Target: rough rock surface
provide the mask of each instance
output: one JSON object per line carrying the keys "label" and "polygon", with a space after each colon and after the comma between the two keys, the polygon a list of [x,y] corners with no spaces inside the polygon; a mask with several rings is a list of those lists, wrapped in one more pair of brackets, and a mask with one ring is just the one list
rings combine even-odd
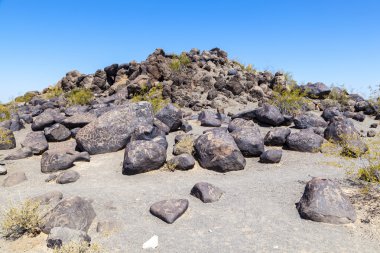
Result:
{"label": "rough rock surface", "polygon": [[104,114],[78,131],[75,137],[79,146],[90,154],[98,154],[117,151],[125,147],[129,138],[137,126],[141,124],[153,124],[153,113],[151,104],[144,102],[133,103],[122,106]]}
{"label": "rough rock surface", "polygon": [[176,170],[188,170],[193,168],[195,164],[195,159],[189,154],[185,154],[187,153],[176,156],[175,156],[168,161],[167,162],[169,169]]}
{"label": "rough rock surface", "polygon": [[19,184],[27,180],[25,173],[21,172],[16,172],[9,174],[4,180],[2,186],[7,187],[11,187]]}
{"label": "rough rock surface", "polygon": [[264,141],[262,137],[259,129],[255,127],[246,127],[233,131],[231,134],[234,139],[234,140],[241,152],[245,157],[257,157],[261,155],[264,150]]}
{"label": "rough rock surface", "polygon": [[218,201],[220,199],[224,192],[219,188],[209,183],[205,182],[200,182],[196,184],[195,184],[191,190],[190,194],[199,199],[203,202],[206,203],[210,203]]}
{"label": "rough rock surface", "polygon": [[24,147],[17,150],[4,158],[4,160],[17,160],[22,159],[33,156],[33,153],[31,148],[29,147]]}
{"label": "rough rock surface", "polygon": [[323,127],[323,128],[327,127],[328,123],[322,118],[312,113],[305,113],[294,117],[294,121],[295,127],[299,129],[303,129],[315,127]]}
{"label": "rough rock surface", "polygon": [[172,199],[168,200],[165,200],[154,203],[150,208],[150,210],[151,214],[162,220],[167,223],[170,224],[174,223],[178,218],[184,214],[187,209],[189,205],[189,201],[185,199]]}
{"label": "rough rock surface", "polygon": [[277,107],[268,104],[264,104],[263,106],[255,110],[255,119],[259,122],[265,124],[267,124],[273,126],[278,126],[284,123],[285,119]]}
{"label": "rough rock surface", "polygon": [[87,232],[92,222],[96,216],[95,212],[90,201],[77,196],[74,197],[66,198],[59,202],[56,207],[47,214],[43,219],[41,227],[42,232],[49,234],[51,230],[55,227],[65,227],[73,229]]}
{"label": "rough rock surface", "polygon": [[181,123],[182,117],[182,111],[176,107],[172,104],[168,104],[168,105],[161,109],[155,116],[156,118],[165,124],[170,128],[170,132],[176,130],[181,126],[182,122]]}
{"label": "rough rock surface", "polygon": [[307,131],[301,131],[297,133],[292,133],[287,137],[286,144],[289,149],[302,152],[319,152],[322,144],[324,140],[321,136],[314,133],[315,132]]}
{"label": "rough rock surface", "polygon": [[262,163],[279,163],[281,161],[282,155],[282,150],[266,150],[261,154],[259,162],[260,161]]}
{"label": "rough rock surface", "polygon": [[49,173],[67,169],[72,167],[73,166],[75,161],[90,161],[90,157],[88,153],[87,152],[83,152],[76,154],[61,153],[57,152],[52,152],[48,151],[43,154],[41,160],[41,172],[44,173]]}
{"label": "rough rock surface", "polygon": [[56,142],[63,141],[64,141],[70,138],[71,134],[70,130],[68,129],[64,126],[58,123],[44,129],[44,133],[47,140],[47,141],[51,141],[53,142],[58,141]]}
{"label": "rough rock surface", "polygon": [[285,128],[281,127],[282,128],[275,128],[269,131],[268,132],[264,138],[264,144],[268,146],[283,146],[285,143],[288,136],[290,135],[291,131],[289,128]]}
{"label": "rough rock surface", "polygon": [[302,218],[319,222],[323,222],[337,224],[342,224],[355,222],[356,218],[356,213],[354,208],[350,202],[337,185],[332,181],[328,179],[318,178],[314,178],[307,183],[303,195],[297,205],[298,212]]}
{"label": "rough rock surface", "polygon": [[21,144],[22,147],[27,147],[31,148],[32,152],[36,155],[40,155],[41,154],[47,150],[49,146],[43,131],[38,131],[36,132],[32,132],[28,133],[24,140]]}
{"label": "rough rock surface", "polygon": [[59,174],[56,179],[56,183],[61,184],[66,184],[75,182],[80,178],[80,174],[78,172],[74,171],[66,171]]}
{"label": "rough rock surface", "polygon": [[220,172],[225,172],[244,169],[246,163],[245,159],[239,149],[234,140],[232,136],[225,131],[217,129],[209,131],[202,135],[197,138],[194,145],[195,149],[196,157],[202,167],[207,169],[214,170]]}

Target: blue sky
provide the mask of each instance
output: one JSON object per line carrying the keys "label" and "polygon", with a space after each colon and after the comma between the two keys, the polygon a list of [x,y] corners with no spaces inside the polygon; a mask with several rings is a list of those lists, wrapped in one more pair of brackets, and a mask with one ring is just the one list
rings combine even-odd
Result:
{"label": "blue sky", "polygon": [[145,0],[147,1],[85,0],[0,0],[0,101],[4,102],[29,90],[40,90],[55,83],[68,71],[76,69],[83,73],[91,73],[110,64],[144,60],[156,48],[162,48],[166,51],[179,53],[195,47],[204,50],[219,47],[229,52],[229,57],[245,64],[252,64],[260,70],[282,70],[291,72],[298,82],[321,81],[327,84],[344,85],[350,90],[366,93],[367,87],[380,84],[380,1],[327,0],[309,1],[305,0],[217,1],[194,0],[172,1]]}

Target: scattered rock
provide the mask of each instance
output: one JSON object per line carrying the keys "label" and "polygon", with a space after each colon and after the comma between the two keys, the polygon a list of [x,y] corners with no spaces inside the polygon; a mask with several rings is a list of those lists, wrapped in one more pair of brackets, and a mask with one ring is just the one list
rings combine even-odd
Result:
{"label": "scattered rock", "polygon": [[362,122],[365,120],[365,115],[362,113],[356,113],[352,118],[357,121]]}
{"label": "scattered rock", "polygon": [[125,150],[123,166],[123,175],[132,175],[146,172],[158,169],[163,166],[166,160],[166,149],[161,145],[153,141],[131,141],[127,146]]}
{"label": "scattered rock", "polygon": [[213,129],[198,137],[195,141],[194,147],[195,149],[196,157],[200,163],[200,165],[204,168],[221,172],[225,172],[237,170],[243,170],[246,164],[245,158],[240,151],[233,138],[231,135],[224,131],[216,129]]}
{"label": "scattered rock", "polygon": [[167,223],[170,224],[174,223],[178,218],[184,214],[187,209],[189,204],[188,200],[184,199],[171,199],[169,200],[165,200],[158,202],[154,203],[150,208],[150,210],[151,214],[162,220]]}
{"label": "scattered rock", "polygon": [[74,196],[76,197],[65,198],[54,207],[43,219],[41,227],[42,232],[49,234],[51,230],[55,227],[65,227],[70,228],[75,230],[79,230],[87,232],[90,226],[96,215],[96,214],[92,206],[91,202],[78,196]]}
{"label": "scattered rock", "polygon": [[190,132],[192,130],[192,126],[187,122],[188,121],[182,120],[182,124],[181,125],[180,130],[184,131],[186,133]]}
{"label": "scattered rock", "polygon": [[206,203],[210,203],[218,201],[220,199],[224,192],[219,188],[209,183],[205,182],[200,182],[196,184],[195,184],[191,190],[190,194],[199,199],[203,202]]}
{"label": "scattered rock", "polygon": [[189,170],[193,168],[195,164],[195,161],[192,155],[185,153],[177,156],[175,156],[168,161],[167,162],[168,166],[170,170]]}
{"label": "scattered rock", "polygon": [[44,133],[47,140],[48,141],[56,142],[63,141],[64,141],[70,138],[71,134],[70,130],[68,129],[64,126],[58,123],[57,123],[49,127],[45,128]]}
{"label": "scattered rock", "polygon": [[296,205],[299,213],[302,218],[314,221],[336,224],[343,224],[355,222],[356,218],[356,214],[354,208],[346,196],[342,192],[338,185],[329,179],[314,178],[307,183],[303,195],[300,200]]}
{"label": "scattered rock", "polygon": [[329,121],[336,116],[343,116],[343,113],[337,108],[339,107],[328,107],[325,109],[324,110],[322,114],[322,118],[326,120],[327,121]]}
{"label": "scattered rock", "polygon": [[27,178],[24,172],[15,172],[10,174],[9,175],[9,176],[5,178],[2,185],[5,187],[11,187],[19,184],[27,180]]}
{"label": "scattered rock", "polygon": [[255,118],[258,122],[269,125],[274,126],[278,126],[282,124],[285,120],[283,115],[281,113],[278,108],[272,105],[266,104],[263,105],[263,106],[255,110]]}
{"label": "scattered rock", "polygon": [[240,129],[245,128],[257,128],[256,124],[251,120],[246,120],[242,118],[235,118],[230,122],[228,126],[228,130],[229,132],[233,132]]}
{"label": "scattered rock", "polygon": [[7,169],[4,167],[6,166],[0,165],[0,175],[6,175],[7,173]]}
{"label": "scattered rock", "polygon": [[95,115],[91,113],[79,113],[71,116],[62,121],[62,124],[66,127],[70,129],[78,128],[82,128],[97,119],[96,115]]}
{"label": "scattered rock", "polygon": [[48,148],[49,147],[43,131],[38,131],[36,132],[31,132],[27,134],[24,140],[21,144],[22,147],[30,147],[34,155],[39,155],[46,151]]}
{"label": "scattered rock", "polygon": [[13,153],[5,157],[4,160],[17,160],[22,159],[33,156],[33,153],[31,148],[29,147],[24,147],[19,149]]}
{"label": "scattered rock", "polygon": [[281,161],[282,155],[282,150],[266,150],[261,154],[259,162],[260,161],[262,163],[279,163]]}
{"label": "scattered rock", "polygon": [[48,176],[45,180],[45,182],[50,182],[54,180],[55,181],[58,176],[57,174],[52,174],[48,175]]}
{"label": "scattered rock", "polygon": [[297,133],[292,133],[287,137],[286,144],[289,149],[302,152],[313,152],[311,153],[319,152],[321,148],[321,146],[324,140],[321,136],[314,133],[315,132],[307,131],[301,131]]}
{"label": "scattered rock", "polygon": [[168,104],[155,115],[155,117],[166,125],[170,128],[170,131],[174,131],[178,129],[181,126],[182,122],[181,123],[182,117],[182,111],[176,107],[172,104]]}
{"label": "scattered rock", "polygon": [[47,241],[47,247],[50,248],[59,248],[68,243],[79,243],[85,242],[90,243],[91,239],[90,236],[88,236],[86,232],[79,230],[72,229],[65,227],[56,227],[52,228],[48,236]]}
{"label": "scattered rock", "polygon": [[61,173],[57,176],[56,183],[61,184],[66,184],[75,182],[80,178],[80,174],[78,172],[74,171],[66,171]]}
{"label": "scattered rock", "polygon": [[376,123],[372,123],[370,126],[370,128],[377,128],[378,126],[378,124]]}
{"label": "scattered rock", "polygon": [[67,169],[72,167],[73,166],[75,161],[90,161],[90,157],[88,153],[87,152],[83,152],[76,154],[60,153],[48,151],[43,154],[41,160],[41,172],[44,173],[49,173]]}
{"label": "scattered rock", "polygon": [[260,130],[256,127],[246,127],[244,128],[238,129],[232,132],[231,134],[234,139],[234,140],[241,152],[245,157],[256,157],[261,155],[264,150],[264,141],[261,135]]}
{"label": "scattered rock", "polygon": [[267,133],[264,139],[264,144],[268,146],[283,146],[285,143],[288,136],[290,135],[291,131],[289,128],[274,128]]}
{"label": "scattered rock", "polygon": [[159,236],[155,235],[152,237],[147,241],[143,244],[142,248],[145,249],[154,249],[158,247],[158,237]]}
{"label": "scattered rock", "polygon": [[309,83],[300,87],[307,93],[310,98],[323,98],[328,95],[331,91],[332,90],[323,83],[319,82],[315,83]]}

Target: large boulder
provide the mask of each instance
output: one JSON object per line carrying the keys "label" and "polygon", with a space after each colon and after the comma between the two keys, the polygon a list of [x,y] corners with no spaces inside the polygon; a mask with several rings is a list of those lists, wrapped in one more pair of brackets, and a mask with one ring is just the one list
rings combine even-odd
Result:
{"label": "large boulder", "polygon": [[256,127],[246,127],[233,131],[231,134],[235,141],[235,142],[240,150],[244,156],[249,157],[257,157],[261,155],[264,150],[264,141],[258,128]]}
{"label": "large boulder", "polygon": [[48,213],[43,218],[41,225],[41,231],[47,234],[49,234],[54,227],[65,227],[76,230],[79,230],[87,232],[92,222],[96,216],[95,212],[90,201],[77,196],[74,197],[66,198],[60,202]]}
{"label": "large boulder", "polygon": [[89,161],[90,157],[88,153],[86,152],[79,153],[77,154],[61,153],[57,151],[47,151],[42,155],[41,162],[41,172],[44,173],[49,173],[67,169],[72,167],[73,166],[75,161]]}
{"label": "large boulder", "polygon": [[255,118],[258,122],[269,125],[274,126],[278,126],[284,123],[285,119],[278,108],[275,106],[268,104],[264,104],[263,106],[255,110]]}
{"label": "large boulder", "polygon": [[292,150],[303,152],[313,152],[311,153],[319,152],[321,148],[322,144],[324,140],[320,135],[316,134],[312,131],[309,131],[305,130],[296,133],[292,133],[287,137],[286,144],[289,149]]}
{"label": "large boulder", "polygon": [[215,129],[205,133],[197,138],[194,143],[195,153],[200,165],[204,168],[221,172],[226,172],[230,171],[243,170],[246,164],[245,159],[235,142],[232,136],[228,133],[222,129]]}
{"label": "large boulder", "polygon": [[264,144],[268,146],[283,146],[285,143],[288,136],[289,136],[291,132],[292,131],[288,128],[280,127],[282,128],[275,128],[269,131],[268,132],[264,138]]}
{"label": "large boulder", "polygon": [[314,221],[336,224],[342,224],[355,222],[356,218],[355,210],[347,197],[342,192],[338,185],[328,179],[314,178],[307,183],[303,195],[297,205],[298,212],[302,218]]}
{"label": "large boulder", "polygon": [[350,120],[346,118],[341,116],[342,117],[334,117],[330,122],[324,133],[324,137],[328,140],[335,143],[340,144],[343,148],[343,152],[347,155],[356,157],[361,155],[367,152],[368,148],[366,144],[362,140],[359,133],[354,126],[354,124]]}
{"label": "large boulder", "polygon": [[39,155],[46,151],[48,148],[49,147],[43,131],[38,131],[36,132],[31,132],[27,134],[24,140],[21,144],[22,147],[28,147],[32,149],[33,154],[38,155]]}
{"label": "large boulder", "polygon": [[75,137],[80,148],[91,154],[98,154],[118,151],[119,150],[126,146],[129,138],[136,128],[138,126],[142,124],[153,124],[153,112],[151,104],[147,102],[141,102],[139,103],[133,103],[118,107],[102,115],[98,118],[79,130]]}
{"label": "large boulder", "polygon": [[168,105],[161,109],[155,116],[156,118],[165,124],[169,127],[171,131],[175,131],[176,130],[181,126],[182,122],[181,123],[182,117],[182,111],[176,107],[172,104],[168,104]]}
{"label": "large boulder", "polygon": [[339,109],[338,107],[328,107],[325,109],[324,110],[322,114],[322,119],[323,117],[326,121],[330,121],[332,119],[336,116],[342,116],[343,114]]}
{"label": "large boulder", "polygon": [[48,127],[54,124],[54,123],[58,123],[62,122],[65,118],[66,117],[57,110],[52,109],[48,109],[33,119],[33,123],[32,123],[31,127],[33,131],[39,131],[44,130],[45,127]]}
{"label": "large boulder", "polygon": [[294,119],[293,120],[296,128],[301,129],[311,128],[316,127],[323,127],[323,128],[327,127],[328,124],[324,119],[319,116],[312,113],[305,113],[294,117]]}
{"label": "large boulder", "polygon": [[132,175],[142,173],[153,170],[159,169],[165,163],[166,159],[166,151],[165,147],[154,141],[137,140],[139,141],[133,141],[128,144],[125,150],[124,160],[123,165],[123,174],[128,175]]}
{"label": "large boulder", "polygon": [[5,150],[12,149],[16,147],[16,141],[13,132],[5,128],[1,127],[0,128],[0,150]]}

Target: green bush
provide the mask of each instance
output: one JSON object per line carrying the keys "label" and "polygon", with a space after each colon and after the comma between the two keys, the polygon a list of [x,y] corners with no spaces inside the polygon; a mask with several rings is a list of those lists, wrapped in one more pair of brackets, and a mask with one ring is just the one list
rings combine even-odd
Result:
{"label": "green bush", "polygon": [[90,104],[94,97],[92,92],[91,91],[91,90],[83,88],[77,88],[70,91],[65,95],[68,101],[69,105],[85,105]]}
{"label": "green bush", "polygon": [[348,105],[349,97],[347,90],[343,87],[338,87],[340,88],[334,87],[333,88],[332,86],[331,91],[327,97],[326,98],[331,100],[336,101],[341,105],[345,106]]}
{"label": "green bush", "polygon": [[15,102],[20,102],[20,103],[24,102],[27,103],[31,101],[36,95],[36,94],[32,92],[28,92],[26,93],[22,96],[20,96],[15,98]]}
{"label": "green bush", "polygon": [[9,120],[11,115],[11,114],[9,109],[10,108],[5,105],[0,105],[0,122],[7,120]]}
{"label": "green bush", "polygon": [[43,95],[44,98],[49,99],[53,98],[58,97],[64,93],[61,87],[57,85],[49,87]]}
{"label": "green bush", "polygon": [[307,105],[306,93],[300,89],[295,87],[296,86],[288,86],[287,90],[281,87],[276,87],[274,88],[272,97],[270,98],[268,102],[273,105],[274,105],[279,108],[280,111],[284,114],[292,115],[296,115],[300,113],[301,112],[303,107]]}
{"label": "green bush", "polygon": [[187,55],[187,54],[183,52],[181,55],[177,56],[178,55],[174,55],[172,60],[171,61],[170,66],[169,66],[172,71],[177,72],[185,69],[191,62],[191,61]]}
{"label": "green bush", "polygon": [[141,90],[141,91],[132,98],[131,101],[134,102],[146,101],[152,104],[152,105],[154,112],[157,112],[171,102],[170,99],[164,99],[162,94],[163,88],[162,84],[158,84],[157,86],[153,87],[149,90],[149,88],[145,86]]}
{"label": "green bush", "polygon": [[13,240],[18,238],[25,234],[27,234],[31,236],[35,236],[40,233],[39,227],[41,219],[39,212],[39,202],[28,200],[20,205],[12,205],[9,210],[5,212],[4,217],[0,225],[1,227],[1,233],[4,238]]}

